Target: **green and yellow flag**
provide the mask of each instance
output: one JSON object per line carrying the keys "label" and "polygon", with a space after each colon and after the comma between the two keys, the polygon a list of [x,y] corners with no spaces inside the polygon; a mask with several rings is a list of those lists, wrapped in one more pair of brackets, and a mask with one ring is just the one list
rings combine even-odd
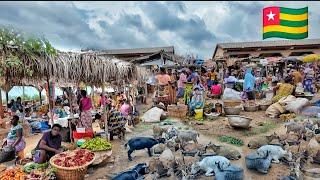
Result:
{"label": "green and yellow flag", "polygon": [[277,7],[273,6],[271,7],[267,7],[263,9],[263,39],[275,37],[281,38],[292,39],[303,39],[308,37],[308,7],[303,8],[299,9],[295,9],[282,7]]}

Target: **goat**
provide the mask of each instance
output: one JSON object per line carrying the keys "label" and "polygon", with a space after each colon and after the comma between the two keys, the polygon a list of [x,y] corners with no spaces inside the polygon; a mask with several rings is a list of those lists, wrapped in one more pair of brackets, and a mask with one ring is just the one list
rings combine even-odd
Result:
{"label": "goat", "polygon": [[191,174],[195,174],[199,171],[202,170],[206,171],[205,176],[212,176],[215,171],[219,170],[223,171],[229,167],[230,165],[230,161],[226,158],[222,156],[211,156],[204,158],[202,161],[195,163],[191,166]]}
{"label": "goat", "polygon": [[286,150],[283,150],[280,146],[272,145],[264,145],[257,150],[257,154],[261,157],[266,157],[267,155],[271,156],[272,159],[274,163],[278,163],[280,162],[279,159],[284,158],[285,158],[289,161],[292,161],[292,153]]}
{"label": "goat", "polygon": [[154,125],[156,126],[153,126],[153,137],[156,138],[161,138],[163,133],[167,132],[168,128],[162,128],[158,126]]}
{"label": "goat", "polygon": [[165,143],[165,139],[163,138],[157,140],[153,138],[147,137],[137,137],[130,139],[125,145],[125,147],[129,147],[128,152],[128,157],[129,161],[132,161],[131,153],[135,151],[136,150],[141,150],[146,148],[148,149],[148,153],[150,157],[152,156],[151,149],[154,145],[161,143]]}

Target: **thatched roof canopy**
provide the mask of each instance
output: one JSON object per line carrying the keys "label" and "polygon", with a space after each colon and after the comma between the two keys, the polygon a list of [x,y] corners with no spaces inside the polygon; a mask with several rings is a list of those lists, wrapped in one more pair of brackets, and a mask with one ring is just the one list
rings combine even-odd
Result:
{"label": "thatched roof canopy", "polygon": [[[61,82],[76,83],[83,82],[89,85],[101,85],[107,82],[116,81],[117,83],[128,82],[136,78],[136,67],[132,63],[123,61],[118,59],[102,55],[98,52],[58,52],[57,57],[52,57],[45,55],[40,55],[34,59],[24,55],[23,52],[17,52],[18,56],[22,61],[24,66],[29,67],[33,72],[32,76],[28,76],[24,71],[16,71],[14,67],[10,68],[6,74],[6,82],[12,85],[19,84],[34,84],[38,82],[46,81],[47,77],[56,82]],[[0,50],[0,60],[4,61],[5,59],[6,53]],[[10,51],[16,51],[13,47]]]}
{"label": "thatched roof canopy", "polygon": [[128,82],[136,78],[136,67],[131,63],[120,60],[115,58],[102,55],[98,52],[88,52],[84,53],[76,52],[60,52],[59,54],[52,63],[52,69],[49,70],[50,76],[55,78],[58,80],[64,80],[76,83],[81,81],[87,84],[97,85],[112,81],[121,82]]}

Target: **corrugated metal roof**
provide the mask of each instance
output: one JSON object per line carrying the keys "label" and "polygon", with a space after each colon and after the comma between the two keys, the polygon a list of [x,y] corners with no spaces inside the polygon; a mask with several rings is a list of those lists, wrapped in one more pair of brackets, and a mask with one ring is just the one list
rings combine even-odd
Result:
{"label": "corrugated metal roof", "polygon": [[283,40],[267,41],[263,41],[247,42],[243,42],[225,43],[219,43],[216,45],[224,49],[241,48],[246,48],[265,47],[284,46],[304,45],[320,45],[320,39],[306,39],[302,40]]}
{"label": "corrugated metal roof", "polygon": [[119,49],[107,50],[103,50],[102,52],[110,55],[121,54],[131,54],[148,53],[154,53],[158,52],[162,50],[167,53],[174,53],[174,46],[169,46],[165,47],[160,47],[144,48],[126,49]]}

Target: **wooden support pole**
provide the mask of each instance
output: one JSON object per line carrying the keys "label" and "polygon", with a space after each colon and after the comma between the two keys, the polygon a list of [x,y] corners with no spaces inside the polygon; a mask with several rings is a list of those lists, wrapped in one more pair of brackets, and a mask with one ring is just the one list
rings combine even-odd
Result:
{"label": "wooden support pole", "polygon": [[6,104],[9,104],[9,94],[8,96],[9,91],[6,91]]}
{"label": "wooden support pole", "polygon": [[21,121],[25,122],[25,105],[26,107],[25,98],[25,87],[23,84],[23,88],[22,101],[23,115],[23,120]]}
{"label": "wooden support pole", "polygon": [[4,118],[4,112],[3,108],[2,95],[2,89],[0,89],[0,114],[1,118]]}
{"label": "wooden support pole", "polygon": [[42,93],[42,89],[39,89],[39,93],[40,105],[42,105],[42,96],[41,91]]}
{"label": "wooden support pole", "polygon": [[53,107],[52,107],[53,105],[51,97],[51,92],[50,83],[49,76],[47,76],[48,91],[49,108],[49,116],[50,114],[49,120],[49,124],[53,124],[52,125],[54,124],[53,119]]}
{"label": "wooden support pole", "polygon": [[[94,86],[92,84],[91,89],[91,98],[92,102],[94,102],[94,90]],[[93,104],[93,106],[96,108],[94,103]]]}

